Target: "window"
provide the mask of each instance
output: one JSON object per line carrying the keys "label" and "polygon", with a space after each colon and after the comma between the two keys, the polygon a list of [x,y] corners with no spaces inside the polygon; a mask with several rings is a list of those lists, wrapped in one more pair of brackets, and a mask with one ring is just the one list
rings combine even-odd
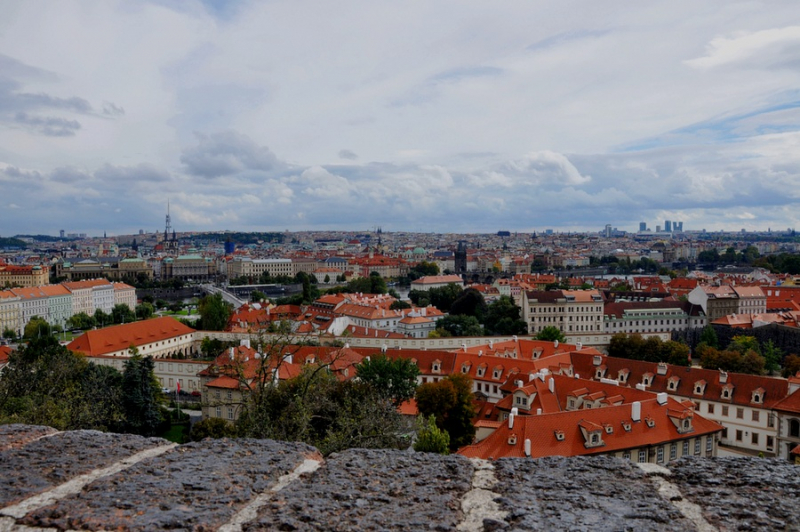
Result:
{"label": "window", "polygon": [[769,413],[768,416],[767,425],[770,429],[775,427],[775,414],[773,413]]}
{"label": "window", "polygon": [[641,463],[645,463],[646,461],[646,451],[642,450],[641,449],[638,453],[638,462]]}
{"label": "window", "polygon": [[742,408],[737,408],[736,414],[736,418],[739,419],[744,419],[744,409]]}
{"label": "window", "polygon": [[751,435],[751,443],[754,445],[758,445],[759,441],[759,434],[755,432],[754,431]]}
{"label": "window", "polygon": [[714,404],[709,403],[707,406],[707,413],[710,414],[714,414],[715,406]]}
{"label": "window", "polygon": [[774,449],[774,437],[772,436],[767,436],[767,443],[766,445],[768,450],[770,451]]}
{"label": "window", "polygon": [[711,454],[713,446],[713,437],[709,435],[706,439],[706,454],[707,456]]}
{"label": "window", "polygon": [[682,449],[682,455],[684,455],[684,456],[689,454],[689,442],[690,441],[686,440],[683,442]]}
{"label": "window", "polygon": [[659,446],[657,449],[657,462],[659,463],[663,463],[664,459],[664,450],[663,446]]}
{"label": "window", "polygon": [[701,440],[700,438],[696,438],[694,444],[694,455],[698,455],[699,456],[701,452]]}
{"label": "window", "polygon": [[727,428],[723,428],[721,435],[722,440],[723,439],[727,439],[728,437],[728,430]]}
{"label": "window", "polygon": [[752,412],[752,421],[755,422],[759,422],[760,420],[760,413],[759,411],[754,409]]}
{"label": "window", "polygon": [[743,431],[741,430],[736,430],[736,438],[735,438],[737,442],[741,442],[743,439]]}
{"label": "window", "polygon": [[789,436],[794,438],[800,437],[800,420],[796,419],[791,419],[789,422]]}
{"label": "window", "polygon": [[670,460],[675,460],[677,457],[677,444],[673,442],[670,446]]}
{"label": "window", "polygon": [[221,407],[216,407],[216,417],[221,418],[222,416]]}
{"label": "window", "polygon": [[630,460],[631,456],[631,455],[630,451],[625,451],[623,454],[623,458],[629,460]]}
{"label": "window", "polygon": [[232,392],[229,390],[226,395],[227,399],[230,400],[232,399]]}
{"label": "window", "polygon": [[728,417],[728,413],[729,407],[727,406],[722,406],[722,416]]}

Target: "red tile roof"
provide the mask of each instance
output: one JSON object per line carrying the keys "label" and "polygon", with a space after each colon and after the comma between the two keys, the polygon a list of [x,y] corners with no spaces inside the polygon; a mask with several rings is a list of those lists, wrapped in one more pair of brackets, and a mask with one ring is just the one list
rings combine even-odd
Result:
{"label": "red tile roof", "polygon": [[160,317],[142,321],[119,325],[88,331],[71,342],[67,347],[72,351],[83,353],[89,356],[102,355],[128,349],[131,345],[140,346],[170,339],[194,333],[194,329],[187,326],[172,317]]}

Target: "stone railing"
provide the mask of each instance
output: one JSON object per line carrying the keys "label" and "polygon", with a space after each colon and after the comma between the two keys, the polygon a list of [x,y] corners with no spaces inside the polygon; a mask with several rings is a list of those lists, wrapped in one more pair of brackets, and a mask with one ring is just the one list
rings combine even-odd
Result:
{"label": "stone railing", "polygon": [[504,459],[494,462],[472,461],[462,457],[379,450],[351,450],[322,458],[315,449],[304,444],[257,440],[208,440],[179,446],[160,439],[88,431],[60,432],[44,427],[9,425],[0,428],[0,531],[53,529],[118,530],[429,530],[798,530],[797,503],[800,498],[800,470],[787,462],[752,458],[718,459],[684,458],[661,467],[605,457],[586,458]]}

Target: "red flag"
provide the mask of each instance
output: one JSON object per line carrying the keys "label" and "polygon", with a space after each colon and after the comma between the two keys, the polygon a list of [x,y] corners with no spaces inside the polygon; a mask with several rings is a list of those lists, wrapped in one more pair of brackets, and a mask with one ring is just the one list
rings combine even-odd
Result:
{"label": "red flag", "polygon": [[177,392],[179,393],[181,388],[180,383],[179,381],[177,384]]}

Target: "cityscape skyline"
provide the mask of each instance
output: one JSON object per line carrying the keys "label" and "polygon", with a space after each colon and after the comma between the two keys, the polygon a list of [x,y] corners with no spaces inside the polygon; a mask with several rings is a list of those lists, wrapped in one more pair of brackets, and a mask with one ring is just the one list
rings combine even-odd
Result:
{"label": "cityscape skyline", "polygon": [[158,230],[169,197],[173,226],[180,231],[238,230],[247,231],[361,230],[379,225],[390,231],[461,233],[509,231],[602,231],[606,224],[634,233],[642,219],[653,229],[667,220],[684,221],[684,230],[776,231],[797,225],[800,172],[800,74],[794,66],[800,58],[800,17],[793,1],[772,2],[767,9],[750,1],[674,2],[667,6],[577,1],[552,6],[527,3],[387,5],[359,1],[286,3],[154,0],[142,3],[59,1],[40,5],[18,0],[0,6],[0,229],[3,235],[77,233],[135,234],[139,229]]}

